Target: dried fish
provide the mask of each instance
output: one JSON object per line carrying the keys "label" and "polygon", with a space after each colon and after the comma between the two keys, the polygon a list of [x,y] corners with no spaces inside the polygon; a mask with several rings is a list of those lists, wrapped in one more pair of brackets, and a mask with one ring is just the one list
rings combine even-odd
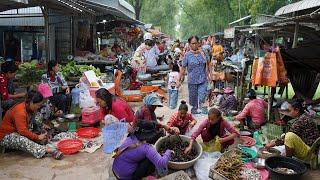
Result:
{"label": "dried fish", "polygon": [[219,173],[224,176],[228,179],[232,180],[236,180],[240,179],[242,162],[241,159],[241,152],[235,150],[231,150],[231,151],[226,153],[220,157],[214,169]]}

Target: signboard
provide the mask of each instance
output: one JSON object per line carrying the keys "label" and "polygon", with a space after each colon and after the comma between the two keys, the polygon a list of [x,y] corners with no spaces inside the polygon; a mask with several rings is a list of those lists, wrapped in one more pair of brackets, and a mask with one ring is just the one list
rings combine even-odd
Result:
{"label": "signboard", "polygon": [[224,38],[229,39],[230,39],[234,38],[235,34],[235,28],[227,28],[229,29],[225,29],[224,32]]}

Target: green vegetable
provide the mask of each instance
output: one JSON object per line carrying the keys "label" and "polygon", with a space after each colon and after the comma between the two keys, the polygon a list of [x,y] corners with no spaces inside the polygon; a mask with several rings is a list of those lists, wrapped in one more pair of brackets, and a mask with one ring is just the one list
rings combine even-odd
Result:
{"label": "green vegetable", "polygon": [[71,61],[65,65],[61,65],[60,67],[60,71],[66,78],[71,77],[78,77],[82,76],[83,72],[87,71],[92,70],[96,73],[97,76],[100,76],[101,74],[100,69],[95,67],[91,65],[76,65],[76,63],[75,61]]}
{"label": "green vegetable", "polygon": [[25,62],[27,63],[22,63],[19,67],[19,69],[16,76],[17,80],[24,85],[31,86],[29,85],[35,84],[41,81],[41,78],[44,73],[45,75],[46,70],[39,66],[35,63],[31,63]]}

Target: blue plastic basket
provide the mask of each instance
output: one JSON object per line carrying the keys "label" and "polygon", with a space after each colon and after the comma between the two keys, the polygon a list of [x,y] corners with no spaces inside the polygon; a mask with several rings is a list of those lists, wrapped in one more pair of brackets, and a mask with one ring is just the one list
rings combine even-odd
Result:
{"label": "blue plastic basket", "polygon": [[110,154],[119,146],[120,146],[120,143],[125,137],[126,139],[125,135],[127,134],[128,128],[128,123],[118,122],[117,123],[113,123],[103,128],[103,149],[105,153]]}

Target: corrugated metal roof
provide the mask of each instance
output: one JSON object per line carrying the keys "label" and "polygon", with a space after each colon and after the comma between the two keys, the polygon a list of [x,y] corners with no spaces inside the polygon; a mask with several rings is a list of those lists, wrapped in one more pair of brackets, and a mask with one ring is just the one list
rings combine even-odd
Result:
{"label": "corrugated metal roof", "polygon": [[294,12],[295,12],[312,8],[320,7],[320,0],[304,0],[294,3],[290,4],[282,7],[276,11],[275,15],[278,16],[288,14]]}
{"label": "corrugated metal roof", "polygon": [[32,7],[28,8],[25,8],[10,10],[2,12],[0,12],[0,26],[44,26],[44,20],[42,12],[40,7]]}

